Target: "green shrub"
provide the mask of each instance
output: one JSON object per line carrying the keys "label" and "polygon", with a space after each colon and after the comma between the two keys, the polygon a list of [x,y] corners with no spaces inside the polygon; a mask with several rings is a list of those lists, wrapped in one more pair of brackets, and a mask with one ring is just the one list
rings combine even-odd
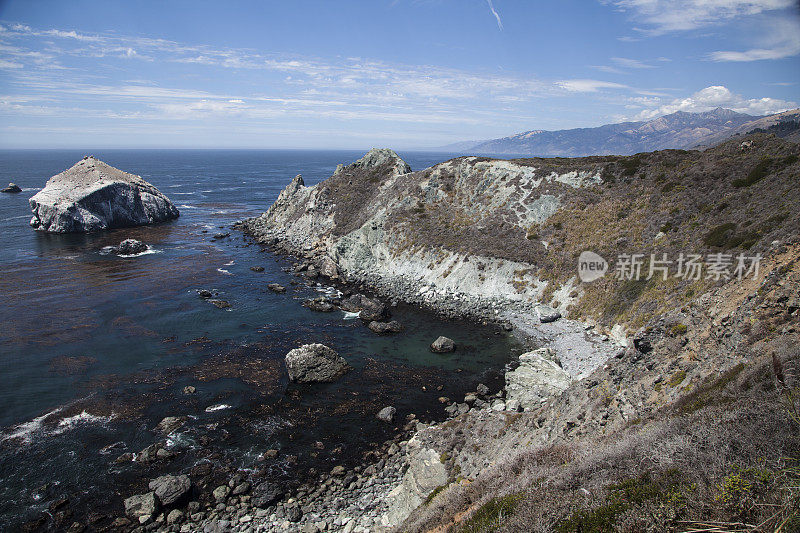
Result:
{"label": "green shrub", "polygon": [[768,175],[773,162],[772,158],[764,158],[752,169],[746,178],[742,179],[737,179],[732,182],[733,186],[739,188],[748,187],[758,182]]}
{"label": "green shrub", "polygon": [[720,225],[712,229],[704,236],[703,241],[707,246],[723,248],[727,244],[731,236],[736,228],[736,224],[728,222]]}
{"label": "green shrub", "polygon": [[623,169],[623,176],[633,176],[637,172],[640,167],[642,163],[641,159],[638,157],[631,157],[620,160],[617,164]]}
{"label": "green shrub", "polygon": [[516,493],[500,497],[495,497],[479,508],[457,529],[458,533],[481,533],[494,531],[501,527],[505,520],[514,513],[519,502],[522,499],[523,493]]}
{"label": "green shrub", "polygon": [[669,329],[669,333],[673,336],[680,336],[686,334],[688,327],[684,324],[679,323],[672,325]]}

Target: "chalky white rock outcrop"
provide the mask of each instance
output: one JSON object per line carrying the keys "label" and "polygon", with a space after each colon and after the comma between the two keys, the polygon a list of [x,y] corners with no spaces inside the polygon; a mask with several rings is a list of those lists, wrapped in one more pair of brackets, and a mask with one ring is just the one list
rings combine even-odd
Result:
{"label": "chalky white rock outcrop", "polygon": [[139,176],[122,171],[92,157],[86,157],[69,169],[50,178],[44,188],[29,200],[33,215],[30,224],[35,230],[52,233],[90,232],[108,229],[152,224],[177,218],[180,212],[162,192]]}

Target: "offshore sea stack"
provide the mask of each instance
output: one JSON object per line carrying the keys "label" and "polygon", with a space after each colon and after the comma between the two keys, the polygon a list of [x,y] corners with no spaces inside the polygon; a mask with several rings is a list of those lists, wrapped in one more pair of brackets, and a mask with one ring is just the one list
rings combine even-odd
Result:
{"label": "offshore sea stack", "polygon": [[30,224],[36,230],[51,233],[90,232],[108,229],[152,224],[177,218],[180,212],[164,194],[139,176],[124,172],[88,155],[68,170],[50,178],[44,188],[29,200],[33,215]]}

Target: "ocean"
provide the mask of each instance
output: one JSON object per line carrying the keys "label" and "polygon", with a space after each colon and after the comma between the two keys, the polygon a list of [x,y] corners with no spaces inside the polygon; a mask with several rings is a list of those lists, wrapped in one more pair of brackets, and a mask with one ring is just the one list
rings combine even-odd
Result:
{"label": "ocean", "polygon": [[[52,151],[0,151],[0,185],[13,181],[23,188],[22,194],[0,194],[0,371],[0,530],[11,530],[37,517],[65,497],[76,516],[103,513],[121,515],[123,498],[146,490],[147,481],[163,473],[187,472],[205,462],[215,469],[253,473],[289,482],[339,464],[351,464],[394,433],[411,413],[424,420],[445,419],[442,396],[458,401],[481,381],[499,390],[503,368],[521,349],[509,335],[489,326],[445,319],[401,303],[391,311],[406,329],[399,336],[378,337],[355,318],[342,312],[316,313],[301,306],[302,300],[338,290],[330,285],[294,283],[290,258],[274,256],[229,227],[234,221],[263,213],[298,172],[310,186],[330,176],[337,164],[356,161],[364,153],[343,151],[146,150]],[[143,177],[164,192],[180,210],[181,218],[165,224],[80,235],[45,235],[30,229],[28,200],[52,177],[90,153],[108,164]],[[291,349],[308,342],[326,343],[344,356],[355,369],[334,384],[289,384],[282,358]],[[103,248],[132,237],[150,245],[147,253],[128,258],[103,253]],[[449,154],[400,153],[415,171],[449,158]],[[154,463],[123,460],[159,441],[169,453]],[[427,347],[440,334],[456,339],[458,350],[451,354],[432,354]],[[167,437],[154,429],[164,416],[186,416],[185,425]],[[200,288],[217,292],[232,307],[220,310],[198,296]],[[374,415],[388,404],[398,408],[396,424],[378,422]],[[289,288],[286,294],[274,294],[265,286],[274,281]],[[262,457],[267,449],[281,450],[277,458]],[[195,394],[183,394],[186,386],[196,387]],[[231,236],[214,240],[220,231]]]}

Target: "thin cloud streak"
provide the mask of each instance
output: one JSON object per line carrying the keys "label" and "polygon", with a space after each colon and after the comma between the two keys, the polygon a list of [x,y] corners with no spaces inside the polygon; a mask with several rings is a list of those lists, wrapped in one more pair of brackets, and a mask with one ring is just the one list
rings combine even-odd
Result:
{"label": "thin cloud streak", "polygon": [[502,21],[499,14],[498,13],[493,4],[493,0],[487,0],[488,5],[490,9],[490,10],[496,19],[498,26],[498,27],[501,31],[503,30],[503,26]]}

